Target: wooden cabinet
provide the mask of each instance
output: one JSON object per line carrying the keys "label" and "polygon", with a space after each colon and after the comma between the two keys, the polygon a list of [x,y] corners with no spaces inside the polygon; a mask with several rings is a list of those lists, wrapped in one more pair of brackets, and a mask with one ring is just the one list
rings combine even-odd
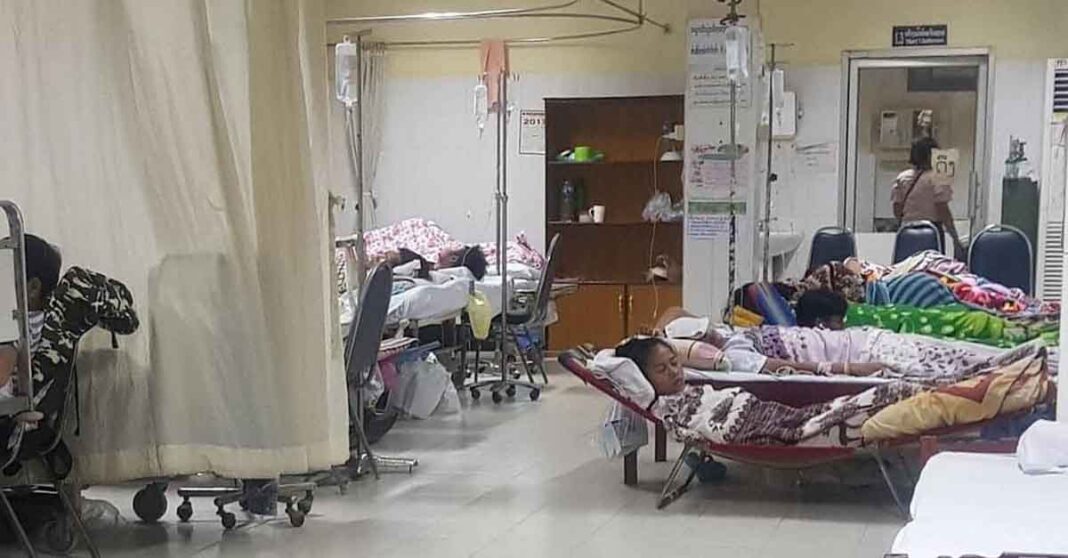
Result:
{"label": "wooden cabinet", "polygon": [[[557,351],[588,343],[601,348],[615,346],[621,339],[655,323],[657,315],[668,307],[681,305],[681,284],[650,284],[646,281],[650,266],[661,256],[681,267],[683,258],[683,222],[677,221],[651,223],[642,213],[653,192],[667,194],[675,204],[682,201],[684,163],[677,157],[661,158],[668,151],[680,152],[682,143],[662,137],[664,131],[684,122],[685,112],[683,95],[643,97],[545,98],[546,130],[545,186],[546,241],[559,234],[555,279],[579,285],[578,293],[558,299],[559,321],[548,330],[549,349]],[[557,154],[585,145],[604,155],[596,161],[560,161]],[[604,223],[582,222],[581,218],[591,206],[605,206]]]}
{"label": "wooden cabinet", "polygon": [[681,287],[673,285],[600,285],[584,284],[573,294],[557,300],[559,321],[549,328],[549,348],[553,351],[563,351],[588,343],[597,348],[613,347],[626,337],[637,334],[640,330],[653,327],[657,316],[667,308],[682,305]]}
{"label": "wooden cabinet", "polygon": [[626,327],[627,336],[637,335],[641,329],[651,329],[655,324],[658,317],[668,308],[676,306],[682,306],[682,290],[680,286],[672,285],[646,285],[628,285]]}
{"label": "wooden cabinet", "polygon": [[575,293],[561,298],[557,300],[558,322],[549,328],[549,350],[554,351],[564,351],[588,342],[596,347],[612,347],[623,338],[626,328],[624,310],[626,298],[626,289],[624,285],[594,285],[586,284],[580,286]]}

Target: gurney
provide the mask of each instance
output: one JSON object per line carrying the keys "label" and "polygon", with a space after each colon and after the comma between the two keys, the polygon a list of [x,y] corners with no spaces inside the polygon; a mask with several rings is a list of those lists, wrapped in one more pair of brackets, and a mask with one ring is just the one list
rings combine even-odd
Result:
{"label": "gurney", "polygon": [[[883,454],[884,450],[919,445],[922,438],[929,448],[943,438],[961,443],[978,439],[983,428],[1003,420],[1009,420],[1021,414],[997,415],[991,420],[932,430],[916,436],[907,436],[856,447],[781,446],[714,443],[706,440],[686,443],[665,482],[658,503],[658,509],[664,508],[687,492],[696,474],[696,469],[691,469],[685,479],[677,483],[686,456],[693,451],[742,463],[775,469],[798,470],[868,456],[875,460],[890,493],[902,514],[907,517],[909,512],[890,477]],[[798,407],[816,401],[826,401],[839,396],[857,394],[886,380],[875,378],[842,378],[838,381],[808,376],[780,377],[763,381],[744,374],[736,381],[727,374],[694,381],[710,384],[717,388],[742,387],[763,399]],[[587,368],[578,352],[569,351],[559,356],[559,362],[582,381],[600,391],[624,407],[656,425],[656,461],[666,461],[666,431],[661,420],[651,412],[621,394],[608,380],[600,378]],[[630,486],[637,483],[637,449],[624,457],[624,483]]]}

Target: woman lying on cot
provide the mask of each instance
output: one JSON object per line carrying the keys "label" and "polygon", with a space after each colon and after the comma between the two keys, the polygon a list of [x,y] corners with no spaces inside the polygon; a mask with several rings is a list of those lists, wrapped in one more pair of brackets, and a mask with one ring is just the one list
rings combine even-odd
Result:
{"label": "woman lying on cot", "polygon": [[717,389],[707,384],[687,385],[678,353],[669,342],[659,337],[633,338],[616,348],[615,356],[632,360],[651,385],[657,397],[649,409],[681,439],[701,439],[717,443],[738,444],[840,446],[860,445],[862,441],[860,430],[865,421],[883,408],[924,391],[920,385],[902,381],[884,383],[854,395],[838,397],[828,402],[797,408],[776,402],[762,400],[741,388]]}
{"label": "woman lying on cot", "polygon": [[822,375],[838,374],[864,376],[874,375],[911,378],[917,380],[955,381],[972,375],[982,368],[1015,358],[1015,351],[1001,352],[996,349],[937,340],[924,337],[866,328],[856,328],[839,331],[799,327],[765,326],[738,331],[711,327],[710,319],[697,317],[680,308],[670,308],[658,320],[657,331],[669,338],[693,339],[708,343],[724,352],[734,371],[776,373],[781,371],[816,373]]}

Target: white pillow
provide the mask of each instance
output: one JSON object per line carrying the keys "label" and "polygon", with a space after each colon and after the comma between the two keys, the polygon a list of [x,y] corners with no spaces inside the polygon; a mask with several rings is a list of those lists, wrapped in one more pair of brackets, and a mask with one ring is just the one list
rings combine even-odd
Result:
{"label": "white pillow", "polygon": [[1068,472],[1068,423],[1039,420],[1030,426],[1019,438],[1017,450],[1017,457],[1020,468],[1025,474],[1039,474],[1062,473]]}
{"label": "white pillow", "polygon": [[648,409],[655,399],[655,392],[652,386],[645,377],[636,363],[629,359],[615,356],[614,348],[601,351],[595,356],[591,370],[595,375],[610,382],[620,394],[644,409]]}
{"label": "white pillow", "polygon": [[665,335],[670,338],[679,339],[701,339],[706,335],[710,325],[710,318],[681,317],[674,320],[665,326]]}

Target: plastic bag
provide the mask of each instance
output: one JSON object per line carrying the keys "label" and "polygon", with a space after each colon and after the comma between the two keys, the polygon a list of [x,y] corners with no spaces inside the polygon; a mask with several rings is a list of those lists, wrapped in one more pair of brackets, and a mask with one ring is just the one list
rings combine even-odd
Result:
{"label": "plastic bag", "polygon": [[460,399],[457,391],[452,382],[449,382],[446,387],[441,399],[433,414],[438,415],[450,415],[460,413],[462,409]]}
{"label": "plastic bag", "polygon": [[399,364],[398,369],[396,389],[390,393],[390,405],[412,417],[422,419],[428,418],[437,408],[451,383],[451,377],[432,353],[423,360],[412,361]]}
{"label": "plastic bag", "polygon": [[598,440],[598,444],[606,458],[613,459],[630,453],[648,444],[648,425],[643,417],[617,403],[613,403],[606,416]]}
{"label": "plastic bag", "polygon": [[649,199],[644,208],[642,214],[643,219],[648,222],[674,222],[682,220],[684,216],[681,203],[673,203],[669,194],[665,192],[658,192]]}

